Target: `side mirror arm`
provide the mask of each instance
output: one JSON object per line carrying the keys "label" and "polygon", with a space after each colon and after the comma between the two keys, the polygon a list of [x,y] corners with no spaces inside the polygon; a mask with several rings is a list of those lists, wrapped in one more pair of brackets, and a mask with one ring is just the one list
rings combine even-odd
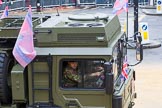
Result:
{"label": "side mirror arm", "polygon": [[105,84],[106,94],[113,94],[114,90],[114,75],[112,71],[112,63],[111,62],[107,62],[104,64],[105,76]]}

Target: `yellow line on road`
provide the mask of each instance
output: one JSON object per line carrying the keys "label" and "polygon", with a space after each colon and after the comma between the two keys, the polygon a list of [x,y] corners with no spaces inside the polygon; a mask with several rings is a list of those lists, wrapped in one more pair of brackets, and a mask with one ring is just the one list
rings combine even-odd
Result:
{"label": "yellow line on road", "polygon": [[142,15],[141,17],[140,15],[138,22],[139,22],[147,15]]}

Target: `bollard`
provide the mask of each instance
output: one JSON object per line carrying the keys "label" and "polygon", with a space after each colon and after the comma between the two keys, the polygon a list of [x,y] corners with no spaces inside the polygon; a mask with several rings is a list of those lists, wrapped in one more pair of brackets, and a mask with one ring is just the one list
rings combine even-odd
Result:
{"label": "bollard", "polygon": [[162,0],[157,0],[156,11],[158,13],[162,13]]}
{"label": "bollard", "polygon": [[148,25],[148,23],[146,22],[141,22],[139,25],[139,30],[141,34],[142,38],[142,44],[149,44],[150,43],[149,38]]}

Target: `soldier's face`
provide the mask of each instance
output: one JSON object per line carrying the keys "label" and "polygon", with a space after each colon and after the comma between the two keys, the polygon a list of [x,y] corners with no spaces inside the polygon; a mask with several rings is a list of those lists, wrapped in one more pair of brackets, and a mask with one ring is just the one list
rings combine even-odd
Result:
{"label": "soldier's face", "polygon": [[76,69],[78,65],[78,62],[69,62],[70,67],[74,69]]}

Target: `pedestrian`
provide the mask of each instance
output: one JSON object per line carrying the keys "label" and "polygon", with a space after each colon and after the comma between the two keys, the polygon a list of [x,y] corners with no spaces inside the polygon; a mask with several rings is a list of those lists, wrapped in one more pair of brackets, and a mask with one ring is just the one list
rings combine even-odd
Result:
{"label": "pedestrian", "polygon": [[69,61],[66,68],[65,67],[64,74],[64,86],[67,87],[77,87],[78,83],[81,82],[81,78],[79,77],[81,77],[78,73],[79,69],[78,68],[78,62],[74,61]]}

